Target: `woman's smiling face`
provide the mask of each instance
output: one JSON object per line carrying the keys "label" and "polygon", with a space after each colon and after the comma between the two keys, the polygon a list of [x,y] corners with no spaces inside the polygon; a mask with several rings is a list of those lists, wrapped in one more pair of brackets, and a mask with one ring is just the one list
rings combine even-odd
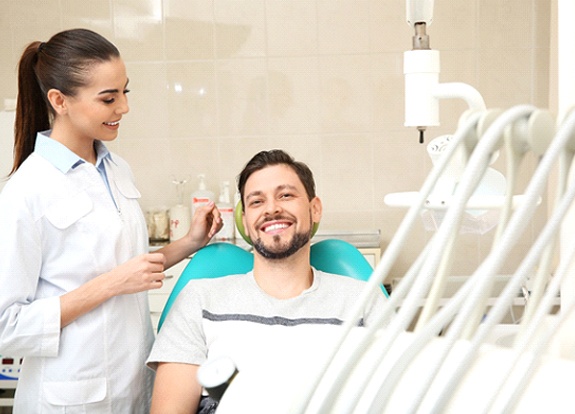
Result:
{"label": "woman's smiling face", "polygon": [[128,101],[126,95],[129,91],[127,90],[128,80],[124,63],[119,57],[108,61],[96,63],[90,66],[86,85],[79,88],[74,96],[65,96],[66,106],[66,111],[71,127],[68,132],[74,135],[78,139],[113,141],[117,136],[121,118],[129,111]]}

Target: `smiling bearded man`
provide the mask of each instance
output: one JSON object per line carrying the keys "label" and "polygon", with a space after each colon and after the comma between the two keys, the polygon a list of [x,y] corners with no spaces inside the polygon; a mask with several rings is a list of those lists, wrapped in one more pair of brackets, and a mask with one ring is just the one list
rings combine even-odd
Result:
{"label": "smiling bearded man", "polygon": [[[280,150],[258,152],[246,165],[238,177],[238,184],[243,208],[242,221],[245,233],[254,246],[254,266],[252,272],[213,279],[193,279],[183,288],[165,320],[147,364],[157,370],[152,403],[152,413],[198,412],[206,414],[215,412],[217,403],[209,398],[197,381],[197,370],[201,364],[222,357],[230,358],[240,372],[258,364],[271,352],[273,357],[278,357],[277,343],[284,344],[283,338],[310,338],[331,333],[336,325],[341,325],[349,310],[354,307],[366,283],[349,277],[322,272],[310,265],[311,236],[321,218],[322,204],[315,192],[315,184],[310,168]],[[358,322],[359,326],[370,325],[385,306],[385,297],[381,291],[375,291]]]}

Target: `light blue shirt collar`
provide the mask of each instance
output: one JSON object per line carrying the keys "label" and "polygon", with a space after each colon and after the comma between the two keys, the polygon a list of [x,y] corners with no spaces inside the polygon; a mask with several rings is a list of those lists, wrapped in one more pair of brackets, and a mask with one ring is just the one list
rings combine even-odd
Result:
{"label": "light blue shirt collar", "polygon": [[[86,161],[77,155],[64,145],[50,137],[51,130],[40,132],[37,135],[34,151],[46,159],[63,173],[65,174]],[[97,156],[96,166],[100,173],[105,172],[104,161],[106,159],[113,161],[112,155],[104,144],[101,141],[95,140],[95,148]]]}

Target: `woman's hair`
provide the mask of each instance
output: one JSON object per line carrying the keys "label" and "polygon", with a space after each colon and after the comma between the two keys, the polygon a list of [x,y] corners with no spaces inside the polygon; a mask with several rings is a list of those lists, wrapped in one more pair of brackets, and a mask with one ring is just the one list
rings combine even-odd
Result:
{"label": "woman's hair", "polygon": [[309,200],[312,200],[316,195],[313,174],[307,165],[298,161],[282,150],[278,149],[267,151],[262,151],[256,154],[246,165],[238,177],[238,187],[240,194],[242,205],[242,209],[245,210],[244,201],[244,192],[246,183],[248,179],[252,174],[269,166],[284,164],[292,169],[297,174],[305,189]]}
{"label": "woman's hair", "polygon": [[58,33],[45,42],[35,41],[28,45],[22,55],[18,65],[18,92],[15,123],[14,161],[10,176],[14,173],[34,150],[37,132],[49,129],[51,119],[54,115],[54,111],[47,98],[48,90],[55,89],[60,91],[65,95],[74,96],[79,88],[87,84],[91,67],[95,64],[109,61],[120,56],[118,49],[109,41],[95,32],[85,29],[72,29]]}

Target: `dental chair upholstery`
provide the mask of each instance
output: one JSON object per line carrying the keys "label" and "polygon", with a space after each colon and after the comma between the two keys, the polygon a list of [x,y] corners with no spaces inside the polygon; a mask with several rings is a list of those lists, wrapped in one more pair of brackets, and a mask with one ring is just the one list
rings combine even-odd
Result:
{"label": "dental chair upholstery", "polygon": [[[191,279],[215,278],[230,275],[247,273],[253,269],[253,254],[233,244],[227,243],[213,243],[199,250],[193,257],[180,276],[166,303],[159,321],[158,328],[159,332],[165,318],[179,293]],[[328,239],[312,244],[311,249],[311,265],[317,269],[326,272],[355,278],[361,280],[368,280],[373,270],[369,263],[356,247],[342,240]],[[384,293],[387,298],[389,293],[382,287]]]}

